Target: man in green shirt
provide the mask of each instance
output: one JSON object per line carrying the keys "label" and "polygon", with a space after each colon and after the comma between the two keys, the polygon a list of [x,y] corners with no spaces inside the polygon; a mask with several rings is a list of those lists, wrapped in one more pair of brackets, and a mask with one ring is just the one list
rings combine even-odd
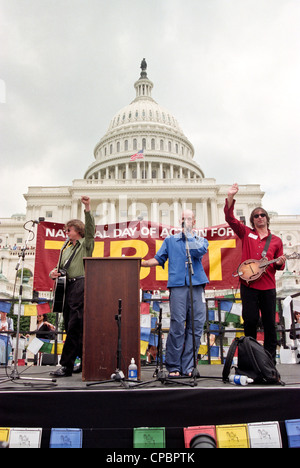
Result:
{"label": "man in green shirt", "polygon": [[81,221],[76,219],[68,222],[65,226],[65,230],[69,241],[64,246],[60,256],[60,264],[50,272],[50,277],[54,280],[61,275],[60,270],[64,268],[70,257],[74,254],[70,264],[66,270],[67,283],[66,290],[64,308],[63,312],[65,328],[67,335],[64,345],[61,358],[61,367],[50,375],[57,377],[67,377],[72,375],[75,360],[77,356],[82,358],[83,324],[84,296],[84,276],[85,272],[83,258],[92,256],[94,246],[95,224],[94,219],[90,211],[90,198],[85,196],[80,199],[85,206],[85,224]]}

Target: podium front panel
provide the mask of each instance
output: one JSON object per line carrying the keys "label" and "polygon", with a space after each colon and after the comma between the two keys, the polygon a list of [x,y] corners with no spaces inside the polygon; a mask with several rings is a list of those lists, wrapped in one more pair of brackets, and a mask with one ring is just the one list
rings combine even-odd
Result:
{"label": "podium front panel", "polygon": [[119,300],[121,300],[121,345],[120,369],[128,379],[128,367],[133,357],[138,368],[138,378],[140,378],[140,267],[141,259],[132,257],[122,257],[120,258],[85,258],[85,287],[84,310],[83,359],[83,365],[82,380],[89,381],[108,380],[117,369],[118,331]]}

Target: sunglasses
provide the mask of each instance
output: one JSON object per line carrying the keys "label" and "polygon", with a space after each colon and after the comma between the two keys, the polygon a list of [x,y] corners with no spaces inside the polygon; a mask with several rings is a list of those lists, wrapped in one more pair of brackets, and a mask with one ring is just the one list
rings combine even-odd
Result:
{"label": "sunglasses", "polygon": [[266,216],[266,214],[264,213],[258,213],[260,214],[256,214],[255,213],[254,218],[257,219],[260,217],[265,218]]}

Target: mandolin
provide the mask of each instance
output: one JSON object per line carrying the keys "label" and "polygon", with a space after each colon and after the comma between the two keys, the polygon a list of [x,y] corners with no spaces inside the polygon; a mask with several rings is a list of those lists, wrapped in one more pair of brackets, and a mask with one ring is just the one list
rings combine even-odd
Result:
{"label": "mandolin", "polygon": [[[237,270],[237,274],[232,276],[239,276],[243,280],[247,282],[248,284],[258,280],[265,272],[268,266],[278,261],[280,257],[269,261],[267,257],[265,257],[259,260],[249,259],[245,261],[240,264]],[[295,252],[290,255],[285,255],[286,259],[300,259],[300,254]]]}

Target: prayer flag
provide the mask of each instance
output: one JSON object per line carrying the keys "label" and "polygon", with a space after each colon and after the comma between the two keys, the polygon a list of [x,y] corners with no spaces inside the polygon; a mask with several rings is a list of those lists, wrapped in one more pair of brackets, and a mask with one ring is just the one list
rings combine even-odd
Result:
{"label": "prayer flag", "polygon": [[76,428],[53,428],[51,430],[50,443],[49,448],[82,448],[83,433],[82,429]]}
{"label": "prayer flag", "polygon": [[34,304],[25,304],[24,307],[24,316],[37,316],[37,306]]}
{"label": "prayer flag", "polygon": [[11,308],[11,304],[10,302],[0,301],[0,312],[7,313],[9,313]]}
{"label": "prayer flag", "polygon": [[51,312],[50,307],[50,306],[48,302],[44,303],[41,303],[37,305],[37,315],[43,315]]}

